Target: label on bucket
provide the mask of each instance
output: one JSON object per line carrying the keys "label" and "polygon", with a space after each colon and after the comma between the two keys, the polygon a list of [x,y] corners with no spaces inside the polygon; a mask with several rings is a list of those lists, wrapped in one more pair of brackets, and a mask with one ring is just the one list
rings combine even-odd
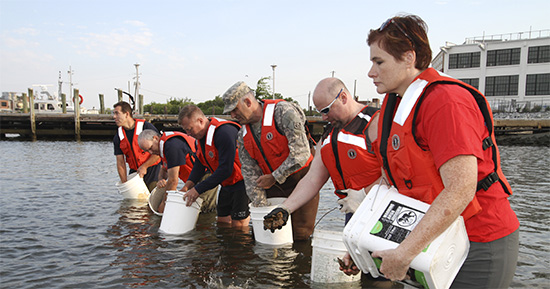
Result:
{"label": "label on bucket", "polygon": [[375,224],[370,233],[375,236],[397,243],[401,243],[406,238],[419,222],[426,212],[423,212],[394,201],[390,201],[384,212]]}

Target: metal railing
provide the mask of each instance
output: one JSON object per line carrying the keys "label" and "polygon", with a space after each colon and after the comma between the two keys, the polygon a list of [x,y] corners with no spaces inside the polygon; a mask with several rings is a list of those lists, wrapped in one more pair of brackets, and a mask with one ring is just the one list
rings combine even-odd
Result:
{"label": "metal railing", "polygon": [[464,44],[473,44],[482,42],[501,41],[520,40],[540,38],[546,37],[550,37],[550,29],[546,29],[544,30],[537,30],[521,32],[516,32],[512,33],[502,34],[486,35],[466,38]]}

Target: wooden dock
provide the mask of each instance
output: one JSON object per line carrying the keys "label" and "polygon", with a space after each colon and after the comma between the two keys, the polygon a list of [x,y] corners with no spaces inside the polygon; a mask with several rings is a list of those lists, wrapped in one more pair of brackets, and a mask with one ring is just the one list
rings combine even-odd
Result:
{"label": "wooden dock", "polygon": [[[0,113],[0,137],[5,138],[12,135],[18,135],[22,138],[27,139],[39,139],[62,140],[79,139],[79,138],[91,140],[111,140],[115,134],[117,127],[111,115],[87,114],[81,114],[79,118],[80,122],[80,136],[77,138],[75,126],[75,117],[73,114],[43,113],[44,114],[36,113],[34,121],[34,135],[31,125],[31,118],[29,113]],[[495,122],[495,132],[497,136],[509,135],[546,133],[550,132],[550,119],[533,119],[529,120],[517,119],[497,119]],[[135,117],[145,119],[154,125],[157,129],[165,131],[182,131],[178,124],[176,115],[144,115]],[[309,127],[311,132],[317,140],[320,137],[327,122],[318,117],[308,117]],[[215,117],[225,118],[229,118],[228,114]]]}

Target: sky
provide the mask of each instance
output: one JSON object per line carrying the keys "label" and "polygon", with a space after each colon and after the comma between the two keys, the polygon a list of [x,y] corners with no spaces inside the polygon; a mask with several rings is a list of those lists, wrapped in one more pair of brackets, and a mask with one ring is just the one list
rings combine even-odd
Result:
{"label": "sky", "polygon": [[118,100],[115,88],[127,90],[130,82],[132,95],[136,72],[135,64],[139,64],[140,94],[144,94],[144,103],[164,103],[171,98],[188,98],[197,103],[204,102],[224,93],[235,82],[244,81],[252,88],[256,88],[257,82],[261,77],[269,77],[268,85],[273,86],[273,64],[277,65],[275,69],[275,92],[298,101],[305,109],[308,105],[308,97],[320,80],[333,75],[343,80],[351,92],[359,96],[359,101],[380,98],[367,74],[371,66],[366,38],[370,29],[376,29],[388,18],[402,14],[417,14],[429,25],[428,34],[434,57],[447,42],[460,44],[470,37],[550,29],[550,0],[457,1],[447,0],[366,1],[232,0],[127,1],[123,0],[0,0],[0,91],[26,92],[35,85],[49,85],[49,92],[57,92],[60,73],[63,84],[63,93],[69,94],[70,86],[69,70],[73,71],[72,76],[73,88],[78,88],[85,108],[99,107],[99,94],[105,94],[105,107],[110,108]]}

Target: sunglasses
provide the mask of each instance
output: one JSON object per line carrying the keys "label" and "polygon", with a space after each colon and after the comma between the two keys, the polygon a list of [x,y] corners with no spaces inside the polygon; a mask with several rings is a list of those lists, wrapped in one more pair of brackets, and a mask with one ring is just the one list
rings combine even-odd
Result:
{"label": "sunglasses", "polygon": [[343,87],[339,92],[335,98],[329,105],[322,109],[318,110],[317,111],[322,114],[326,114],[325,115],[329,113],[331,107],[339,97],[342,91],[343,91]]}
{"label": "sunglasses", "polygon": [[415,42],[413,40],[406,32],[394,19],[395,18],[391,18],[389,19],[388,19],[380,26],[379,31],[381,32],[386,28],[392,23],[399,29],[399,31],[403,33],[403,35],[407,37],[407,38],[411,43],[414,48],[415,44]]}

